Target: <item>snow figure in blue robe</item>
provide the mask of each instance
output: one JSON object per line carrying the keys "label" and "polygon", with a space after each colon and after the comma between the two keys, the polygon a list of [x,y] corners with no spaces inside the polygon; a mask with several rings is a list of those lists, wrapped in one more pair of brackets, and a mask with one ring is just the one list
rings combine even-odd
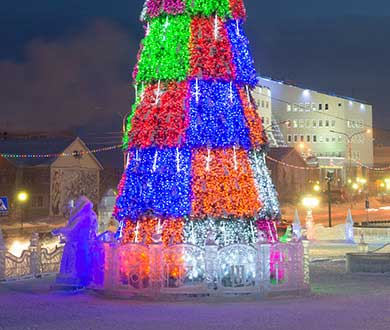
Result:
{"label": "snow figure in blue robe", "polygon": [[62,228],[53,231],[53,235],[61,235],[65,242],[64,252],[61,263],[60,272],[57,278],[57,284],[61,285],[78,286],[84,287],[88,285],[92,278],[93,249],[98,226],[97,216],[93,209],[93,203],[83,196],[77,200],[73,209],[71,210],[70,217],[66,226]]}

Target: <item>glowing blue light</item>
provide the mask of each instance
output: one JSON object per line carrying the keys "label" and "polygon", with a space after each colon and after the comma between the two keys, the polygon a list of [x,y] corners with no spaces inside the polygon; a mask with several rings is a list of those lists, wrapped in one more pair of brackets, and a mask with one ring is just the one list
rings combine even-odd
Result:
{"label": "glowing blue light", "polygon": [[186,142],[187,146],[192,148],[207,147],[223,147],[240,146],[248,150],[251,146],[248,127],[246,127],[242,103],[235,85],[228,82],[222,82],[202,81],[190,81],[191,96],[190,99],[190,125],[187,132]]}
{"label": "glowing blue light", "polygon": [[240,83],[245,84],[252,86],[256,86],[257,82],[257,76],[254,64],[253,58],[250,51],[249,42],[246,36],[243,28],[243,24],[242,20],[230,20],[226,22],[226,26],[232,47],[233,57],[233,61],[236,68],[236,81]]}
{"label": "glowing blue light", "polygon": [[[182,217],[190,214],[191,206],[191,154],[189,149],[183,149],[169,148],[161,150],[156,148],[139,149],[136,157],[134,149],[131,151],[133,155],[125,172],[126,177],[122,194],[117,201],[118,212],[117,217],[118,220],[129,219],[135,220],[144,213],[151,212],[155,215],[165,217],[169,216],[176,217]],[[179,151],[179,159],[177,156]]]}
{"label": "glowing blue light", "polygon": [[303,91],[303,95],[306,97],[310,96],[310,90],[307,90],[307,89]]}

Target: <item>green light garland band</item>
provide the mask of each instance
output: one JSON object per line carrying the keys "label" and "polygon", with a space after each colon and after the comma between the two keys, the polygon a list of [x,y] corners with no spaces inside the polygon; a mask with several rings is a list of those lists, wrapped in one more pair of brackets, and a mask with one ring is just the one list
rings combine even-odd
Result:
{"label": "green light garland band", "polygon": [[132,128],[132,121],[134,117],[138,106],[142,100],[145,88],[145,84],[139,84],[134,86],[135,90],[135,102],[132,106],[131,110],[126,120],[126,124],[125,131],[123,137],[123,147],[122,145],[123,150],[127,150],[128,149],[129,139],[129,134]]}
{"label": "green light garland band", "polygon": [[233,218],[235,219],[207,218],[209,219],[197,220],[186,220],[184,227],[184,242],[190,244],[201,246],[205,246],[207,239],[212,238],[218,246],[222,247],[234,244],[250,244],[254,245],[257,241],[257,227],[254,218],[250,219],[241,219]]}
{"label": "green light garland band", "polygon": [[190,17],[182,15],[171,17],[160,17],[155,19],[151,22],[145,37],[142,42],[143,48],[138,65],[138,72],[136,78],[137,83],[143,82],[147,83],[156,82],[159,80],[170,80],[181,81],[186,80],[190,65],[189,58],[190,22]]}
{"label": "green light garland band", "polygon": [[223,17],[232,17],[231,13],[230,8],[229,0],[186,0],[186,6],[187,10],[190,15],[197,15],[210,16],[216,12],[218,16]]}

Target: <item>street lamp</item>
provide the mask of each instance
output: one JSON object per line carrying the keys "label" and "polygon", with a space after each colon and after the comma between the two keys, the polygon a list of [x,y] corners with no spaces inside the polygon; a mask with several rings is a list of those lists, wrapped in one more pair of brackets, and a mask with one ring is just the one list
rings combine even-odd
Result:
{"label": "street lamp", "polygon": [[24,207],[26,203],[27,202],[29,197],[28,193],[24,191],[20,191],[17,195],[17,199],[21,206],[21,230],[23,229],[24,215],[25,211],[25,207]]}
{"label": "street lamp", "polygon": [[[343,135],[347,138],[348,146],[348,162],[349,162],[347,178],[347,182],[352,182],[352,141],[355,136],[363,134],[370,134],[372,130],[369,129],[356,132],[352,134],[348,134],[344,132],[334,130],[330,130],[331,133],[335,133],[338,134]],[[350,190],[350,199],[351,209],[352,207],[352,193]]]}
{"label": "street lamp", "polygon": [[307,196],[302,199],[302,203],[305,208],[307,209],[306,222],[306,236],[308,240],[310,240],[314,239],[314,220],[312,214],[312,210],[319,205],[319,199],[315,197],[309,196]]}

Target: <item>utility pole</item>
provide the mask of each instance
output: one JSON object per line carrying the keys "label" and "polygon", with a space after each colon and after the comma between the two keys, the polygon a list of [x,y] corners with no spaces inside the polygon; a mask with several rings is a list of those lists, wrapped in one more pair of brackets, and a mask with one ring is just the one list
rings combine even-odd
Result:
{"label": "utility pole", "polygon": [[345,136],[347,140],[348,150],[348,163],[347,182],[347,187],[351,210],[353,206],[352,201],[352,171],[352,142],[354,137],[358,135],[365,134],[370,134],[372,130],[368,129],[367,130],[359,131],[352,134],[348,134],[344,132],[332,130],[329,131],[332,133],[340,134]]}

